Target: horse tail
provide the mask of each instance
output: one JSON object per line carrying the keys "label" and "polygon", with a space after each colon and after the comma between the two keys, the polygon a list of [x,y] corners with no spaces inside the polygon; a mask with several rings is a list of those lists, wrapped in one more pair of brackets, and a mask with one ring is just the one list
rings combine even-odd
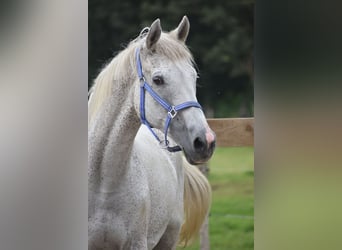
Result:
{"label": "horse tail", "polygon": [[184,210],[185,220],[183,224],[181,229],[179,243],[184,246],[193,241],[199,233],[199,231],[209,211],[211,203],[211,187],[206,177],[202,174],[198,168],[189,164],[183,157],[184,179]]}

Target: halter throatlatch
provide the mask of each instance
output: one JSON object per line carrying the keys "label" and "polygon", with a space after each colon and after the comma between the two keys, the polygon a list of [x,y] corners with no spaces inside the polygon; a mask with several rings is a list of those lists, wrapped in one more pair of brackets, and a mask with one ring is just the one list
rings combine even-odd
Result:
{"label": "halter throatlatch", "polygon": [[[166,149],[170,152],[177,152],[183,149],[179,146],[170,147],[167,138],[168,129],[173,118],[177,115],[178,111],[192,107],[194,107],[202,109],[201,105],[197,102],[191,101],[185,102],[175,106],[171,105],[157,94],[152,88],[146,81],[143,74],[141,62],[140,57],[140,48],[136,48],[136,59],[138,76],[140,81],[140,115],[141,123],[147,126],[147,127],[158,141],[160,143],[161,147]],[[147,120],[145,116],[145,91],[147,91],[154,99],[157,102],[167,111],[167,115],[165,124],[164,129],[164,140],[161,140],[153,130],[151,124]]]}

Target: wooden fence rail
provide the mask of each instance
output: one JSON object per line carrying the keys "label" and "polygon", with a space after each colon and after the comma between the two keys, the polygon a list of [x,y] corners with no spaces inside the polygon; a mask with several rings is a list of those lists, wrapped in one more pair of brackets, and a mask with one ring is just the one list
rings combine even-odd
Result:
{"label": "wooden fence rail", "polygon": [[254,146],[254,118],[219,118],[217,119],[207,119],[208,123],[211,128],[216,134],[216,145],[220,147],[227,147],[250,146]]}

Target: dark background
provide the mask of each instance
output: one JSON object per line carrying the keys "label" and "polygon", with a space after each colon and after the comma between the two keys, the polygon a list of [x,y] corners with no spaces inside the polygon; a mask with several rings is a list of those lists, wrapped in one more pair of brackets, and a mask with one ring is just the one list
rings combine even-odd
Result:
{"label": "dark background", "polygon": [[253,37],[254,1],[226,1],[216,0],[206,1],[202,0],[170,1],[99,0],[89,0],[88,14],[89,18],[88,40],[89,50],[89,78],[88,87],[90,87],[103,66],[132,40],[137,36],[142,28],[150,25],[156,18],[160,18],[162,27],[165,32],[176,28],[184,14],[188,16],[191,26],[187,43],[194,56],[199,71],[198,88],[198,99],[203,106],[208,117],[246,117],[253,116],[254,112],[253,73]]}

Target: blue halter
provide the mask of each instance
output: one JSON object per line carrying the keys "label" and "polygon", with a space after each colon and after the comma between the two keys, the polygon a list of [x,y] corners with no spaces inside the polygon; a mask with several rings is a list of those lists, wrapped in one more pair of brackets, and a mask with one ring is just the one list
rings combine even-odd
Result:
{"label": "blue halter", "polygon": [[[194,107],[202,109],[201,105],[197,102],[191,101],[185,102],[181,104],[175,106],[171,105],[157,94],[152,88],[146,81],[143,74],[141,62],[140,57],[140,48],[136,48],[136,55],[137,69],[138,75],[140,82],[140,115],[141,123],[147,126],[147,127],[158,141],[162,147],[166,149],[170,152],[177,152],[183,149],[179,146],[170,147],[167,138],[168,129],[173,118],[177,115],[178,111],[182,110],[187,108]],[[167,115],[165,124],[164,129],[164,140],[160,140],[156,133],[153,131],[152,127],[145,117],[145,90],[167,111]]]}

